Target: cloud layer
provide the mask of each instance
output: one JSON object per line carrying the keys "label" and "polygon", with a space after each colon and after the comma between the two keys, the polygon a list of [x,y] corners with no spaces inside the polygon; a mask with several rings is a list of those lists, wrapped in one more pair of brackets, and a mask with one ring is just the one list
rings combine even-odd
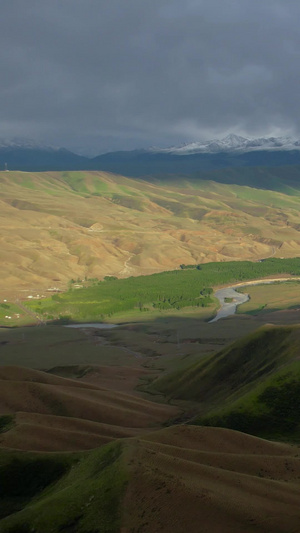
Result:
{"label": "cloud layer", "polygon": [[22,136],[97,153],[118,149],[128,149],[156,144],[162,146],[225,134],[230,131],[246,135],[291,134],[300,137],[300,109],[298,105],[300,38],[298,23],[300,16],[300,3],[293,0],[188,0],[184,3],[177,0],[109,0],[54,0],[47,2],[36,0],[3,0],[1,8],[0,36],[1,98],[0,137]]}

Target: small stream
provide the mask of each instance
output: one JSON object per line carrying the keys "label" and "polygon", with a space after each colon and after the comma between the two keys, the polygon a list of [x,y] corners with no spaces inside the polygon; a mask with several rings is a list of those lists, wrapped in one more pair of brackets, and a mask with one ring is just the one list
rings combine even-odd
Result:
{"label": "small stream", "polygon": [[72,324],[66,325],[63,327],[74,328],[86,328],[105,329],[111,329],[119,326],[115,324],[101,323],[78,323],[76,324]]}

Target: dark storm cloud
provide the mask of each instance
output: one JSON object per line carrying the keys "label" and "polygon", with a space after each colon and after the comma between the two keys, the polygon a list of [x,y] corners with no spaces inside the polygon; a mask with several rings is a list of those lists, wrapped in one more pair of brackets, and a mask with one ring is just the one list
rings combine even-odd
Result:
{"label": "dark storm cloud", "polygon": [[300,113],[298,103],[300,44],[298,21],[300,17],[300,4],[292,0],[204,0],[150,0],[112,0],[108,2],[100,0],[1,0],[0,40],[1,96],[0,137],[28,136],[49,142],[98,151],[146,146],[153,144],[165,145],[232,132],[253,135],[293,133],[300,136]]}

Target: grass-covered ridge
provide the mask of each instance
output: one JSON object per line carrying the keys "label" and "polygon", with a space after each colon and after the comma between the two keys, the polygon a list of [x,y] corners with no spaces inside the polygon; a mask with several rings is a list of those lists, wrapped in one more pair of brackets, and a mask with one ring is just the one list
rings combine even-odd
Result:
{"label": "grass-covered ridge", "polygon": [[265,326],[212,356],[207,357],[182,372],[169,373],[152,384],[152,389],[162,391],[171,398],[200,402],[200,414],[192,422],[202,425],[225,427],[268,438],[291,439],[300,439],[300,364],[298,358],[300,343],[300,326]]}
{"label": "grass-covered ridge", "polygon": [[28,302],[27,306],[33,311],[49,320],[60,318],[64,321],[68,318],[74,320],[100,320],[118,313],[131,310],[137,308],[145,312],[150,308],[167,309],[179,309],[192,306],[208,306],[214,302],[211,298],[212,287],[219,285],[283,274],[300,275],[300,258],[286,259],[279,259],[271,258],[261,262],[240,261],[221,263],[209,263],[200,265],[196,268],[185,268],[181,270],[161,273],[148,276],[131,277],[126,279],[108,279],[87,288],[75,289],[70,288],[68,292],[38,301]]}
{"label": "grass-covered ridge", "polygon": [[13,452],[0,452],[0,499],[1,509],[0,530],[4,533],[28,533],[32,531],[47,533],[54,533],[62,531],[76,531],[84,533],[98,532],[117,533],[120,529],[120,516],[119,507],[126,486],[127,476],[122,460],[122,446],[118,441],[95,451],[79,454],[37,454]]}
{"label": "grass-covered ridge", "polygon": [[291,335],[292,327],[263,327],[254,333],[213,355],[205,358],[193,365],[182,374],[172,373],[159,379],[154,384],[156,388],[175,398],[204,402],[209,405],[211,401],[223,401],[251,385],[262,376],[280,365],[285,360],[286,354],[282,352],[286,339]]}
{"label": "grass-covered ridge", "polygon": [[277,440],[290,440],[299,442],[300,436],[300,421],[299,417],[300,395],[300,367],[299,363],[293,363],[285,371],[280,371],[237,401],[228,407],[199,418],[195,421],[201,425],[224,427],[267,438],[271,438]]}

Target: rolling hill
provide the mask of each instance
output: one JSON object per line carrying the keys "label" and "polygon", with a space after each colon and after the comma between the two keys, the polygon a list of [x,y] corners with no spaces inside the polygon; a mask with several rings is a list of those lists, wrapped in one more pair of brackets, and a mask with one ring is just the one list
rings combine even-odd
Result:
{"label": "rolling hill", "polygon": [[[226,429],[177,426],[139,437],[113,443],[87,453],[40,455],[0,452],[0,487],[1,515],[0,526],[3,533],[38,531],[57,533],[61,531],[102,532],[171,532],[180,533],[187,529],[191,531],[221,531],[225,533],[258,532],[286,533],[297,530],[299,523],[300,463],[296,448],[288,445],[269,442]],[[35,472],[35,477],[30,476],[28,472]]]}
{"label": "rolling hill", "polygon": [[282,191],[265,190],[208,181],[179,179],[148,181],[127,178],[102,172],[69,172],[51,173],[1,172],[0,177],[1,192],[0,197],[1,212],[0,216],[1,246],[0,254],[2,273],[0,285],[1,297],[13,296],[20,298],[32,293],[37,294],[51,287],[65,289],[71,279],[100,278],[108,274],[120,277],[157,272],[177,268],[183,263],[187,264],[244,259],[256,260],[271,256],[280,257],[292,257],[300,255],[299,186],[287,188],[278,177]]}
{"label": "rolling hill", "polygon": [[36,370],[13,366],[0,367],[0,447],[36,451],[71,451],[95,448],[117,438],[131,437],[141,433],[147,428],[159,426],[169,418],[178,414],[178,408],[157,404],[132,395],[76,380],[68,379]]}

